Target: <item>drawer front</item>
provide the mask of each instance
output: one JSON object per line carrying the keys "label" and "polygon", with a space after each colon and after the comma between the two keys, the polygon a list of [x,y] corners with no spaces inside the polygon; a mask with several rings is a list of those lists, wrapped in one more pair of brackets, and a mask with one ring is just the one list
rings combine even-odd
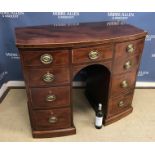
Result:
{"label": "drawer front", "polygon": [[126,110],[131,106],[133,97],[133,93],[128,93],[130,94],[127,94],[117,98],[110,99],[109,104],[108,115],[112,115],[117,114]]}
{"label": "drawer front", "polygon": [[111,59],[113,54],[112,49],[112,44],[110,47],[110,45],[108,46],[103,46],[93,47],[85,48],[73,49],[72,54],[72,62],[73,64],[88,63],[90,62],[99,61]]}
{"label": "drawer front", "polygon": [[121,58],[115,60],[114,63],[113,73],[116,74],[124,73],[130,71],[134,69],[138,69],[140,59],[141,55],[135,55],[137,56],[126,58],[125,60],[123,57],[119,57]]}
{"label": "drawer front", "polygon": [[125,93],[131,91],[133,88],[134,90],[135,85],[136,77],[137,70],[133,70],[135,71],[128,72],[125,74],[117,75],[113,75],[112,80],[111,92],[111,96],[116,96],[121,94],[119,93]]}
{"label": "drawer front", "polygon": [[144,39],[140,39],[138,40],[130,41],[116,44],[115,51],[116,49],[115,54],[115,58],[123,57],[127,57],[132,56],[135,54],[140,54],[142,52],[144,44]]}
{"label": "drawer front", "polygon": [[37,110],[33,111],[33,120],[35,125],[35,129],[38,130],[49,130],[47,129],[51,130],[58,129],[67,128],[71,126],[71,110],[68,108],[63,108],[59,109],[45,110]]}
{"label": "drawer front", "polygon": [[28,78],[28,82],[29,86],[35,87],[36,85],[36,87],[41,86],[50,86],[63,84],[67,84],[71,81],[70,80],[69,68],[64,68],[56,67],[54,68],[49,68],[45,69],[47,68],[41,69],[28,69],[27,72],[28,77],[26,78]]}
{"label": "drawer front", "polygon": [[69,64],[69,52],[67,50],[61,51],[57,51],[47,50],[41,49],[43,50],[33,51],[29,51],[23,52],[21,51],[24,66],[45,66],[43,67],[48,66],[46,67],[53,65],[65,65]]}
{"label": "drawer front", "polygon": [[58,87],[42,88],[31,88],[31,94],[32,102],[32,106],[35,108],[49,108],[56,107],[69,106],[70,104],[70,87],[68,86],[64,87]]}

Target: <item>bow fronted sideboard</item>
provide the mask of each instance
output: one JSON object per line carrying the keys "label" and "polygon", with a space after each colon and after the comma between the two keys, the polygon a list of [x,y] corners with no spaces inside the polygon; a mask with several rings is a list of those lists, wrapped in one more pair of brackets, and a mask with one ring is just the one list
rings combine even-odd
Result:
{"label": "bow fronted sideboard", "polygon": [[102,103],[104,115],[103,125],[107,125],[121,119],[133,111],[132,102],[137,74],[142,54],[146,33],[145,31],[134,26],[126,24],[122,25],[120,24],[112,25],[107,22],[94,22],[90,23],[80,23],[79,25],[67,26],[56,26],[52,25],[27,27],[16,28],[16,45],[19,49],[28,98],[28,107],[33,137],[39,138],[63,136],[77,133],[73,121],[73,112],[72,93],[72,83],[75,77],[80,71],[84,70],[87,74],[85,90],[85,94],[93,108],[96,109],[98,103]]}

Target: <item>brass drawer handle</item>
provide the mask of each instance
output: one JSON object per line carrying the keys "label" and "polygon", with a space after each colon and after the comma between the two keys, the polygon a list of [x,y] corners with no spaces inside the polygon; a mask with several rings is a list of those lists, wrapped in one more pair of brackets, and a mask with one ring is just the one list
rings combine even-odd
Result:
{"label": "brass drawer handle", "polygon": [[129,53],[133,53],[135,49],[134,50],[134,45],[133,44],[129,44],[127,47],[127,52]]}
{"label": "brass drawer handle", "polygon": [[122,101],[121,100],[118,104],[119,107],[123,107],[124,106],[124,102]]}
{"label": "brass drawer handle", "polygon": [[125,80],[121,82],[120,86],[123,88],[127,88],[128,86],[128,82]]}
{"label": "brass drawer handle", "polygon": [[49,95],[46,97],[46,101],[51,102],[55,100],[56,100],[56,96],[54,95]]}
{"label": "brass drawer handle", "polygon": [[58,121],[57,117],[53,116],[51,116],[48,121],[50,122],[48,123],[52,123],[50,124],[55,123]]}
{"label": "brass drawer handle", "polygon": [[54,79],[54,75],[48,72],[47,73],[43,75],[43,81],[48,83],[53,81]]}
{"label": "brass drawer handle", "polygon": [[124,65],[124,69],[128,70],[129,69],[132,67],[132,62],[131,61],[127,61]]}
{"label": "brass drawer handle", "polygon": [[53,59],[52,55],[48,54],[44,54],[40,57],[40,61],[44,64],[48,64],[52,63]]}
{"label": "brass drawer handle", "polygon": [[90,51],[89,54],[89,58],[92,60],[96,60],[99,56],[99,54],[97,50],[93,51]]}

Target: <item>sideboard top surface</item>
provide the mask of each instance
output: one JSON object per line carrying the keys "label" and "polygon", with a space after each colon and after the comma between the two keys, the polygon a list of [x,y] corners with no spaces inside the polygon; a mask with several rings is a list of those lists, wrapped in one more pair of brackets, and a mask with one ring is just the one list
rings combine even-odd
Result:
{"label": "sideboard top surface", "polygon": [[91,23],[81,23],[78,25],[69,26],[69,25],[64,26],[60,26],[48,25],[40,26],[24,27],[16,28],[15,32],[16,34],[16,46],[20,48],[30,48],[51,47],[71,47],[75,45],[87,44],[90,45],[93,43],[106,43],[114,41],[117,42],[125,41],[127,39],[135,39],[138,37],[143,37],[147,34],[143,30],[136,27],[128,24],[118,25],[109,25],[108,22],[93,22]]}

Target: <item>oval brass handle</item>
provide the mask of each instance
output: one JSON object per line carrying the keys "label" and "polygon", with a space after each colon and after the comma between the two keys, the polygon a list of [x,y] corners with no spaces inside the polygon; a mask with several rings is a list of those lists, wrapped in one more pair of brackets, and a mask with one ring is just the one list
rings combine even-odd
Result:
{"label": "oval brass handle", "polygon": [[95,51],[90,51],[89,54],[89,58],[92,60],[94,60],[98,58],[99,56],[99,54],[97,50]]}
{"label": "oval brass handle", "polygon": [[124,69],[128,70],[129,69],[132,67],[132,62],[131,61],[127,61],[124,65]]}
{"label": "oval brass handle", "polygon": [[54,79],[54,75],[48,72],[47,73],[43,75],[43,81],[48,83],[53,81]]}
{"label": "oval brass handle", "polygon": [[122,101],[121,100],[118,104],[119,107],[123,107],[124,106],[124,102]]}
{"label": "oval brass handle", "polygon": [[50,122],[48,123],[56,123],[58,119],[56,118],[58,117],[52,116],[51,116],[48,121]]}
{"label": "oval brass handle", "polygon": [[48,64],[52,63],[53,59],[52,55],[48,54],[44,54],[40,57],[40,61],[44,64]]}
{"label": "oval brass handle", "polygon": [[56,100],[56,96],[54,95],[49,94],[48,96],[47,94],[46,101],[51,102],[55,100]]}
{"label": "oval brass handle", "polygon": [[133,53],[135,49],[134,50],[134,45],[133,44],[129,44],[127,47],[127,52],[129,53]]}
{"label": "oval brass handle", "polygon": [[122,88],[127,88],[128,87],[128,83],[125,79],[124,81],[122,81],[120,85],[121,85]]}

